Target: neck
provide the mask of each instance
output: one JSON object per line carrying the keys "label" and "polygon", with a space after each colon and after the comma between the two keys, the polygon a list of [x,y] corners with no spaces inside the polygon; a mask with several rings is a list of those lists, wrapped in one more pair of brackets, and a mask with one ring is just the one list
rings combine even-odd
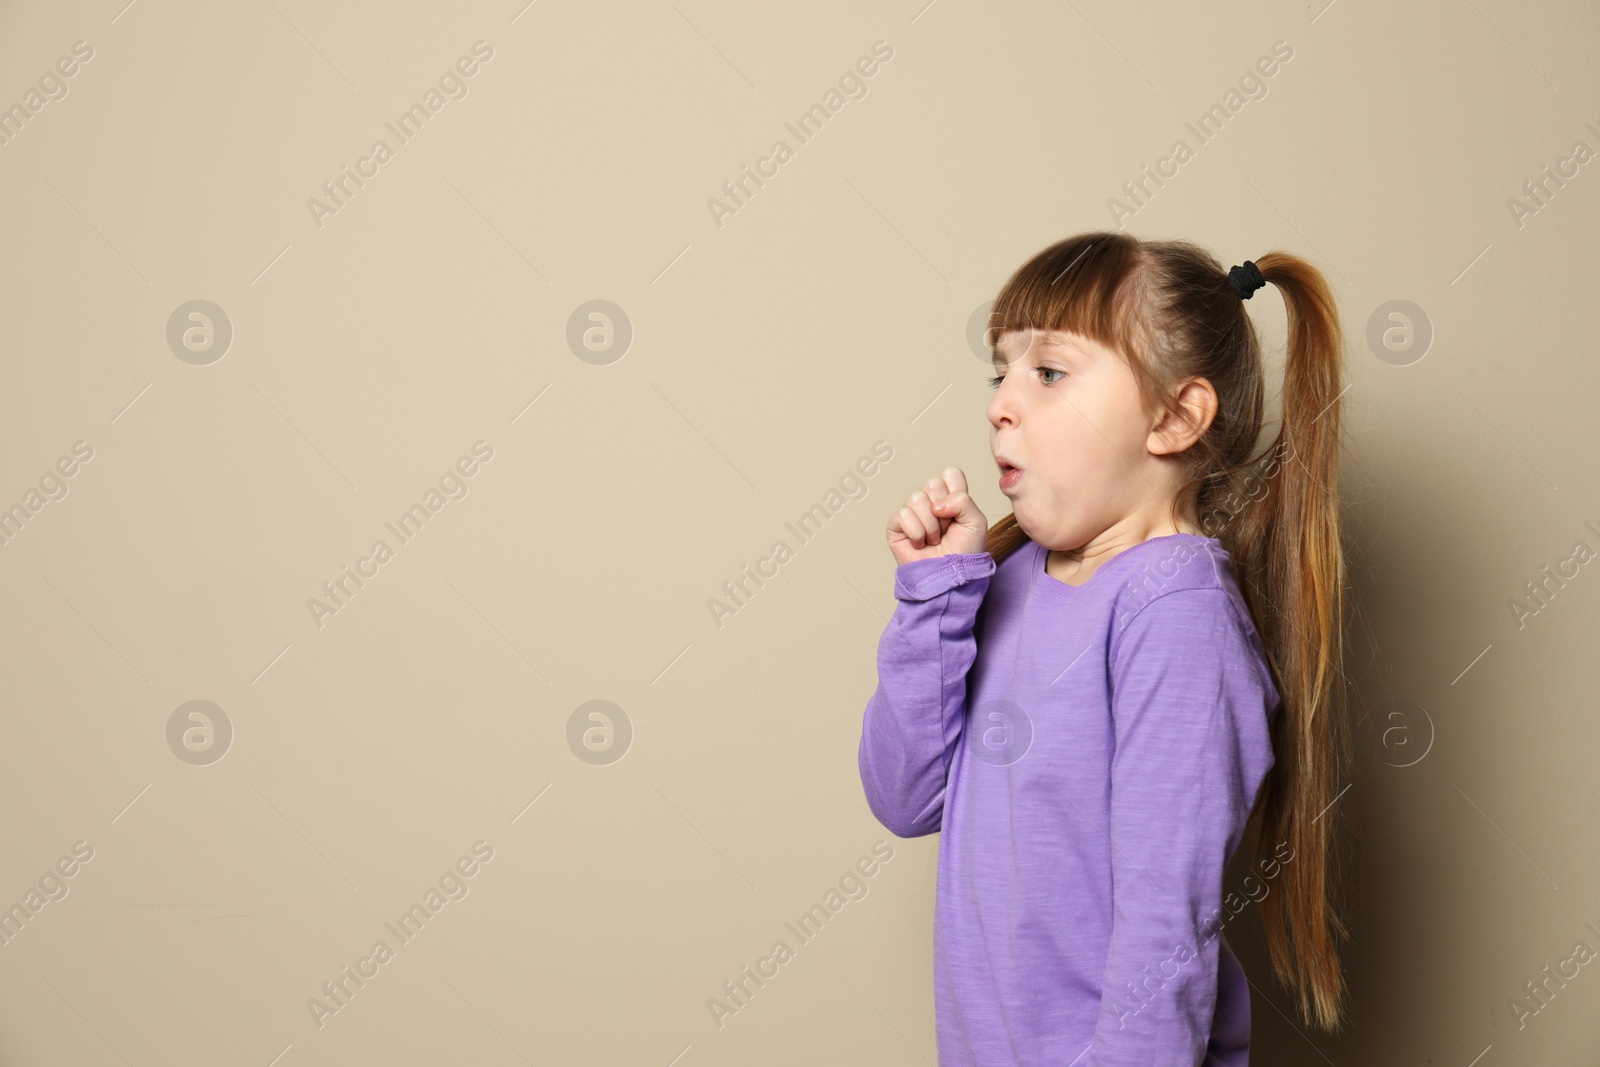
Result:
{"label": "neck", "polygon": [[1064,560],[1092,568],[1120,552],[1150,539],[1180,533],[1204,536],[1192,505],[1179,510],[1175,522],[1170,508],[1165,506],[1158,510],[1144,510],[1125,517],[1075,550],[1055,550],[1055,554]]}

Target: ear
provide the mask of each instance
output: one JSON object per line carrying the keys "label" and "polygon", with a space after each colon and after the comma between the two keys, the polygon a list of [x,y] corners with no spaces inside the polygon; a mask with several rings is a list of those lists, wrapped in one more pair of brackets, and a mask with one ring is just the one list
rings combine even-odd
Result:
{"label": "ear", "polygon": [[1179,415],[1166,412],[1147,437],[1147,448],[1154,455],[1175,455],[1192,446],[1208,429],[1216,414],[1218,403],[1216,394],[1210,382],[1204,378],[1195,378],[1184,384],[1175,397]]}

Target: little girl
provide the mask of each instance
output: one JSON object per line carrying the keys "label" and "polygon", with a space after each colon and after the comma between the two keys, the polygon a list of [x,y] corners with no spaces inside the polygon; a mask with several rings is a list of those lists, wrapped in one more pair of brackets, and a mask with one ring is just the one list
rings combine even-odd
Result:
{"label": "little girl", "polygon": [[[930,479],[888,523],[898,605],[877,649],[879,683],[865,710],[858,764],[870,810],[899,837],[942,833],[933,937],[940,1067],[1245,1066],[1250,1034],[1250,985],[1221,927],[1258,900],[1275,972],[1313,1025],[1337,1030],[1344,1014],[1334,826],[1349,742],[1340,712],[1344,573],[1337,490],[1342,342],[1334,301],[1322,275],[1303,259],[1276,251],[1228,271],[1197,245],[1097,231],[1058,242],[1022,266],[998,294],[991,317],[997,393],[988,407],[990,443],[1013,512],[989,528],[959,468]],[[1269,281],[1286,299],[1288,334],[1281,428],[1264,457],[1252,457],[1264,414],[1263,362],[1243,300]],[[1263,811],[1256,867],[1225,894],[1224,874],[1259,800]]]}

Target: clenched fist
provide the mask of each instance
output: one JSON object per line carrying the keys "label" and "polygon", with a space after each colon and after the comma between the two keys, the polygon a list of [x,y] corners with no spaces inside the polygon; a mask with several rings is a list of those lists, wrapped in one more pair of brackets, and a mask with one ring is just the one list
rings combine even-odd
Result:
{"label": "clenched fist", "polygon": [[972,554],[985,552],[988,528],[987,519],[968,494],[964,472],[953,466],[927,482],[923,489],[912,494],[904,505],[891,517],[887,529],[888,545],[898,564],[952,554]]}

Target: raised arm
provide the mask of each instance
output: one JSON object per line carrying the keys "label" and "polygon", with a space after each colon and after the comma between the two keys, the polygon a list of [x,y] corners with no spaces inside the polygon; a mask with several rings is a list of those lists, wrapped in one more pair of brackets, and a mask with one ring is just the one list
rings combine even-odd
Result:
{"label": "raised arm", "polygon": [[904,563],[896,568],[896,609],[878,644],[877,658],[879,683],[865,710],[857,762],[870,809],[885,827],[900,837],[924,836],[940,829],[948,770],[953,752],[962,735],[967,675],[976,655],[975,620],[996,563],[990,554],[984,552],[953,554]]}
{"label": "raised arm", "polygon": [[1111,672],[1115,748],[1111,768],[1109,832],[1113,864],[1113,928],[1103,979],[1100,1013],[1088,1066],[1193,1067],[1203,1062],[1216,1004],[1220,945],[1214,920],[1221,905],[1224,868],[1239,842],[1263,778],[1273,763],[1268,722],[1278,697],[1252,636],[1227,593],[1219,588],[1170,591],[1145,605],[1111,641]]}

